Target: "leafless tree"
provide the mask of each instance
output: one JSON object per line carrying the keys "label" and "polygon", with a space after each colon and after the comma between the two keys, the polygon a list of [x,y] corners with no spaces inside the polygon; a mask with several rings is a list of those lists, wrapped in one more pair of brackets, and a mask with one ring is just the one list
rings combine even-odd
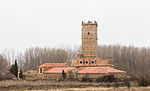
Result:
{"label": "leafless tree", "polygon": [[[127,71],[128,75],[145,76],[150,77],[150,69],[149,71],[150,63],[150,48],[140,47],[142,48],[131,46],[112,45],[102,45],[98,46],[98,56],[103,59],[107,58],[111,58],[113,64],[119,69]],[[81,52],[81,47],[79,46],[77,47],[76,45],[76,48],[72,49],[67,47],[65,48],[51,48],[47,47],[43,48],[36,47],[32,47],[28,49],[27,49],[22,53],[17,53],[17,57],[16,55],[15,57],[18,61],[18,64],[24,71],[34,69],[32,70],[37,70],[38,66],[44,63],[53,63],[57,62],[61,63],[73,60],[77,58],[77,53]],[[14,59],[14,54],[15,53],[11,51],[10,54],[7,50],[7,52],[4,52],[0,57],[4,60],[4,59],[9,61],[4,61],[4,63],[2,64],[8,64],[10,59],[11,60]]]}
{"label": "leafless tree", "polygon": [[0,55],[0,76],[2,76],[3,72],[4,74],[7,67],[8,67],[8,63],[6,59],[3,55]]}
{"label": "leafless tree", "polygon": [[103,46],[99,46],[98,51],[98,56],[102,58],[106,58],[111,56],[113,64],[115,64],[116,67],[123,70],[128,71],[126,72],[130,75],[143,76],[149,76],[150,78],[150,73],[149,69],[150,65],[150,49],[148,48],[143,47],[141,48],[136,47],[132,46],[128,46],[112,45],[107,46],[105,45],[101,45]]}

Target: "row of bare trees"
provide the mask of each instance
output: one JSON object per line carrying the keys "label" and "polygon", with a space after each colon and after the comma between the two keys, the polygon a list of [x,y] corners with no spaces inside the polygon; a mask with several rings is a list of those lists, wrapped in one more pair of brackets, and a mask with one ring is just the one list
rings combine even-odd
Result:
{"label": "row of bare trees", "polygon": [[[150,73],[149,69],[150,65],[150,49],[148,48],[143,48],[145,47],[140,48],[132,46],[111,45],[105,46],[107,45],[100,45],[102,46],[98,46],[98,56],[101,58],[111,58],[112,62],[115,66],[116,67],[122,70],[123,70],[127,71],[129,75],[148,76],[150,77]],[[18,60],[19,67],[23,69],[23,71],[32,70],[30,69],[37,70],[37,69],[38,66],[44,63],[51,62],[55,63],[56,62],[62,62],[60,63],[66,62],[72,60],[74,60],[77,56],[78,50],[79,52],[80,47],[73,50],[70,48],[45,48],[34,47],[27,49],[22,53],[16,53],[18,54],[14,57]],[[8,68],[9,68],[10,60],[11,59],[12,59],[10,55],[8,56],[9,53],[7,51],[7,54],[0,55],[0,72],[3,72],[3,69]]]}
{"label": "row of bare trees", "polygon": [[5,72],[8,67],[8,62],[4,55],[1,55],[0,53],[0,79]]}
{"label": "row of bare trees", "polygon": [[59,63],[63,63],[73,59],[76,57],[76,52],[71,50],[72,49],[67,48],[69,49],[57,48],[59,49],[53,48],[41,48],[35,47],[37,48],[32,48],[26,49],[26,50],[23,54],[19,54],[17,57],[20,67],[24,67],[22,69],[26,70],[24,71],[28,70],[32,70],[30,69],[37,70],[37,67],[42,64],[45,63],[50,63],[48,62],[54,63],[58,62]]}
{"label": "row of bare trees", "polygon": [[150,65],[150,49],[148,48],[143,47],[141,48],[136,47],[132,46],[128,46],[112,45],[108,45],[110,46],[102,45],[104,46],[99,46],[98,50],[99,54],[98,56],[102,58],[106,58],[110,57],[112,61],[112,62],[115,66],[116,67],[123,70],[128,71],[126,72],[130,75],[137,76],[146,76],[150,77],[150,69],[149,71]]}

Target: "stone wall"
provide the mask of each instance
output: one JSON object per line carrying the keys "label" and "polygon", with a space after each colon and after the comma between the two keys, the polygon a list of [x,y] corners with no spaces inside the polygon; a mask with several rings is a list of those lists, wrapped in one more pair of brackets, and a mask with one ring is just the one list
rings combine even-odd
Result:
{"label": "stone wall", "polygon": [[118,73],[116,72],[114,73],[110,73],[108,74],[113,74],[115,78],[124,78],[128,75],[127,74],[126,72],[122,72]]}
{"label": "stone wall", "polygon": [[62,78],[62,74],[58,74],[57,72],[57,74],[53,73],[54,74],[42,74],[38,76],[40,79],[44,79],[53,80],[60,80],[58,79]]}
{"label": "stone wall", "polygon": [[82,23],[82,53],[83,57],[96,57],[97,55],[97,24],[92,22],[88,22],[86,23]]}
{"label": "stone wall", "polygon": [[[105,74],[101,73],[97,74],[99,73],[93,74],[95,73],[91,74],[85,73],[87,74],[83,73],[78,74],[75,72],[70,72],[72,73],[69,72],[67,73],[66,74],[66,79],[70,79],[69,78],[73,79],[77,79],[82,80],[82,78],[87,77],[87,78],[91,78],[95,79],[101,77],[105,75],[113,74],[115,76],[113,77],[119,78],[123,78],[127,76],[126,72],[114,73]],[[62,74],[58,73],[57,74],[55,73],[51,74],[42,74],[37,76],[41,79],[57,80],[62,79]]]}
{"label": "stone wall", "polygon": [[[110,61],[109,59],[101,59],[97,57],[96,58],[88,57],[86,58],[78,58],[73,61],[72,60],[71,66],[94,66],[92,67],[98,66],[96,67],[103,66],[101,67],[106,66],[112,66],[114,65],[110,64],[109,65]],[[79,62],[82,61],[82,63]],[[88,61],[88,63],[85,62]],[[92,63],[92,61],[93,61],[93,62]]]}

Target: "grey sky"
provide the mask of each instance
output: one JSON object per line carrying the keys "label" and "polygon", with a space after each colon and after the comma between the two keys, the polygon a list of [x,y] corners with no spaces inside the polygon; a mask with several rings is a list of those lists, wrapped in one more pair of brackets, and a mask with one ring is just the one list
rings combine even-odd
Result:
{"label": "grey sky", "polygon": [[150,0],[0,0],[0,50],[9,49],[19,50],[23,50],[32,46],[37,46],[42,47],[46,46],[51,47],[58,47],[64,45],[72,46],[81,44],[81,21],[94,20],[98,22],[98,35],[99,41],[98,39],[99,44],[107,44],[105,45],[112,44],[131,45],[140,46],[138,47],[145,46],[149,46],[150,42]]}

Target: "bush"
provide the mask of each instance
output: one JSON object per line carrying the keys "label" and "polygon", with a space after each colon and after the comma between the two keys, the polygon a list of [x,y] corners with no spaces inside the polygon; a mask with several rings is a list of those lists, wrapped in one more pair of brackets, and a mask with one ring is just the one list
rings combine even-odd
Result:
{"label": "bush", "polygon": [[97,78],[96,81],[99,82],[110,82],[111,83],[115,81],[116,79],[113,74],[109,75],[106,75],[102,77]]}
{"label": "bush", "polygon": [[23,74],[21,68],[20,71],[19,77],[23,79]]}
{"label": "bush", "polygon": [[15,78],[15,76],[8,71],[9,72],[4,73],[6,74],[0,75],[0,81],[3,80],[9,80]]}
{"label": "bush", "polygon": [[93,81],[92,78],[84,77],[82,78],[82,82],[92,82]]}
{"label": "bush", "polygon": [[92,82],[93,80],[91,77],[90,79],[88,74],[85,74],[85,77],[82,77],[82,82]]}
{"label": "bush", "polygon": [[150,85],[150,81],[145,79],[146,78],[141,78],[143,79],[139,80],[139,86],[146,86]]}
{"label": "bush", "polygon": [[10,69],[10,72],[17,77],[18,73],[18,72],[17,59],[16,61],[15,59],[15,64],[12,65]]}
{"label": "bush", "polygon": [[74,77],[73,72],[71,71],[68,72],[69,76],[68,74],[68,80],[72,81],[75,80]]}
{"label": "bush", "polygon": [[62,71],[62,75],[63,79],[66,79],[66,75],[63,69]]}
{"label": "bush", "polygon": [[126,80],[124,84],[125,84],[125,87],[126,85],[129,89],[131,86],[130,81],[128,80]]}

